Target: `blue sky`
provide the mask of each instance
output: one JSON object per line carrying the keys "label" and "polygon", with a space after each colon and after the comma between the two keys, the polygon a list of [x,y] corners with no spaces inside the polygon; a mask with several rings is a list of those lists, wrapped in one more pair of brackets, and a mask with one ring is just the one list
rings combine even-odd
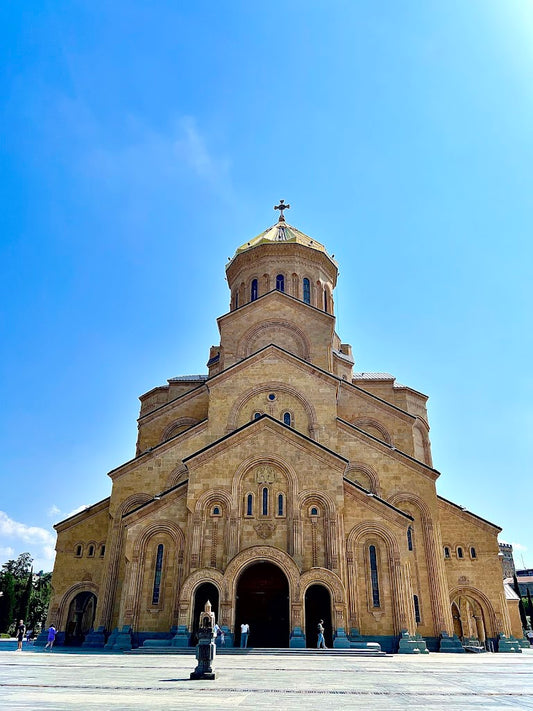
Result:
{"label": "blue sky", "polygon": [[336,297],[338,334],[353,345],[358,370],[391,372],[401,382],[428,394],[434,465],[440,472],[439,493],[503,527],[501,539],[514,544],[516,563],[533,567],[531,458],[533,421],[532,317],[533,111],[533,6],[528,0],[350,1],[195,2],[10,1],[0,8],[1,166],[1,422],[0,563],[28,549],[39,567],[51,570],[55,521],[110,494],[108,471],[134,455],[139,395],[175,375],[204,373],[210,346],[219,342],[215,318],[228,310],[229,297],[223,267],[236,248],[277,220],[272,207],[281,197],[292,204],[288,221],[325,244],[341,265]]}

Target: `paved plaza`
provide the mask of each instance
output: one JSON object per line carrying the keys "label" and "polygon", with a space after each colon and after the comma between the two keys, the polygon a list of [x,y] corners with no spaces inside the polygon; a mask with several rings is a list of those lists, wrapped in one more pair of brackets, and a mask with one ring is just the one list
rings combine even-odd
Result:
{"label": "paved plaza", "polygon": [[533,709],[533,649],[518,655],[464,655],[390,656],[378,658],[361,658],[344,655],[293,654],[288,656],[225,654],[217,657],[216,668],[218,678],[214,681],[189,681],[195,660],[191,655],[141,655],[90,653],[46,652],[28,646],[27,651],[16,652],[0,644],[0,709],[32,709],[45,711],[78,709],[94,711],[126,709],[160,711],[171,709],[200,709],[236,708],[244,710],[273,709],[370,709],[374,711],[402,709],[445,709],[449,711],[513,709]]}

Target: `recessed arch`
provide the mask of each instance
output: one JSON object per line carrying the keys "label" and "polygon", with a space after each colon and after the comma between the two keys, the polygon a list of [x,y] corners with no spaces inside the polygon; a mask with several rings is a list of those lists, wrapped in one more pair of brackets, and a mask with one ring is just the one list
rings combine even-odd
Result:
{"label": "recessed arch", "polygon": [[356,419],[351,422],[354,426],[366,431],[366,428],[371,428],[375,430],[380,433],[382,438],[388,445],[392,446],[393,443],[392,438],[389,432],[383,424],[377,420],[373,418],[367,417],[361,417]]}
{"label": "recessed arch", "polygon": [[67,614],[71,604],[78,594],[85,592],[92,593],[96,598],[98,602],[99,589],[97,585],[89,581],[84,581],[74,584],[64,593],[59,604],[55,620],[51,620],[52,625],[55,621],[55,625],[58,630],[64,630],[66,623],[66,614]]}
{"label": "recessed arch", "polygon": [[480,606],[483,612],[488,637],[496,637],[499,632],[506,632],[504,629],[500,630],[498,626],[498,621],[493,607],[488,597],[480,589],[470,586],[457,586],[449,592],[450,602],[450,608],[455,603],[458,608],[457,600],[461,597],[470,597]]}
{"label": "recessed arch", "polygon": [[188,417],[182,417],[175,420],[166,426],[161,436],[160,443],[164,442],[181,433],[200,422],[200,419]]}
{"label": "recessed arch", "polygon": [[240,414],[250,400],[256,396],[266,392],[276,392],[285,394],[294,397],[304,410],[307,417],[308,427],[308,433],[311,439],[316,439],[316,432],[318,432],[318,422],[315,408],[311,402],[297,389],[287,384],[280,381],[271,381],[249,389],[238,399],[234,403],[229,414],[226,432],[231,433],[236,429]]}
{"label": "recessed arch", "polygon": [[381,493],[379,482],[379,478],[376,472],[372,467],[365,463],[357,461],[351,461],[347,468],[345,476],[349,479],[353,479],[358,483],[363,486],[360,481],[357,480],[357,473],[360,472],[367,479],[370,486],[368,487],[371,492],[379,496]]}
{"label": "recessed arch", "polygon": [[[310,360],[311,345],[308,338],[304,331],[294,323],[283,319],[269,319],[251,327],[246,331],[238,342],[236,352],[238,358],[243,359],[264,347],[271,344],[277,344],[306,361]],[[281,342],[278,336],[283,335]],[[288,344],[292,347],[285,348]]]}

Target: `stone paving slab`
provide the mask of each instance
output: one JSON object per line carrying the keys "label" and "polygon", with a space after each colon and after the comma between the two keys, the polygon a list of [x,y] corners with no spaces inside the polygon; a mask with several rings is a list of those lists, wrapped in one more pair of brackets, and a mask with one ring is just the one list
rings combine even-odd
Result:
{"label": "stone paving slab", "polygon": [[369,659],[338,656],[297,655],[288,657],[224,655],[217,658],[216,667],[218,678],[214,681],[190,681],[189,676],[194,667],[194,659],[186,656],[140,656],[113,654],[33,650],[17,652],[0,647],[0,708],[10,710],[26,709],[64,711],[75,709],[94,711],[193,709],[197,711],[234,708],[244,711],[268,709],[336,709],[365,709],[395,711],[399,709],[462,711],[471,709],[493,711],[514,709],[533,710],[533,649],[519,655],[461,655],[393,656]]}

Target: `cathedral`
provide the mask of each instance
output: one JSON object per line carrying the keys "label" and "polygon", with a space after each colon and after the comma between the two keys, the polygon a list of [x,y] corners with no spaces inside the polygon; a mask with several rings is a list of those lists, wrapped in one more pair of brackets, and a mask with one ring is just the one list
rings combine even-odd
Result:
{"label": "cathedral", "polygon": [[111,496],[54,526],[58,535],[48,622],[59,629],[58,642],[114,649],[157,646],[183,647],[195,644],[199,614],[209,599],[228,646],[240,646],[241,624],[249,624],[249,645],[256,648],[317,647],[317,621],[323,619],[327,647],[358,648],[377,642],[384,651],[464,651],[464,640],[504,651],[512,635],[522,637],[516,600],[505,594],[498,544],[498,526],[438,495],[436,486],[439,475],[432,462],[426,395],[385,373],[355,372],[351,345],[342,341],[335,329],[334,291],[338,274],[337,263],[321,243],[287,223],[284,212],[290,207],[280,201],[278,222],[238,248],[225,267],[230,294],[229,311],[218,318],[220,344],[211,347],[205,375],[180,375],[140,396],[136,456],[110,472]]}

